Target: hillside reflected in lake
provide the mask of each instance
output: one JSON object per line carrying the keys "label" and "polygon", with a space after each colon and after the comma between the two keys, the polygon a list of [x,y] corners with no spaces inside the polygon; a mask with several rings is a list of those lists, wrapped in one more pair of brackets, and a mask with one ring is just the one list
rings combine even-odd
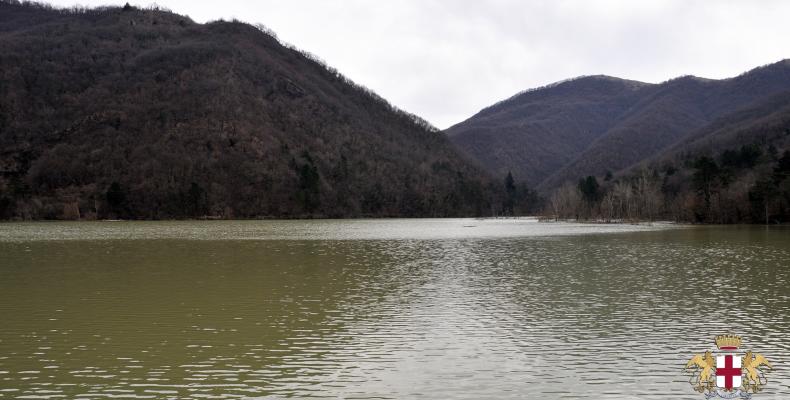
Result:
{"label": "hillside reflected in lake", "polygon": [[642,225],[541,224],[533,220],[432,220],[262,221],[1,224],[0,238],[0,398],[380,398],[485,398],[698,399],[680,370],[691,355],[713,347],[713,336],[723,333],[743,334],[745,347],[764,353],[776,367],[759,399],[784,399],[790,395],[790,380],[785,367],[790,359],[790,232],[787,228]]}

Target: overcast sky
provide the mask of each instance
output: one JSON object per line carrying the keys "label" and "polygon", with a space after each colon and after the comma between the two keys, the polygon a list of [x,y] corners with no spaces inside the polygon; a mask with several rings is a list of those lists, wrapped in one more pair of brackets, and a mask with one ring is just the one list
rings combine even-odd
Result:
{"label": "overcast sky", "polygon": [[[660,82],[676,76],[690,74],[710,78],[731,77],[754,67],[790,57],[790,1],[774,0],[747,1],[703,0],[550,0],[538,1],[516,0],[378,0],[224,0],[220,1],[160,0],[156,3],[200,22],[223,18],[236,18],[246,22],[264,24],[276,32],[281,39],[318,56],[356,82],[372,89],[397,106],[421,116],[443,129],[469,117],[484,107],[526,89],[581,75],[604,74],[649,82]],[[80,5],[123,4],[114,0],[79,0]],[[54,0],[52,5],[73,6],[74,0]],[[142,7],[150,4],[131,2]]]}

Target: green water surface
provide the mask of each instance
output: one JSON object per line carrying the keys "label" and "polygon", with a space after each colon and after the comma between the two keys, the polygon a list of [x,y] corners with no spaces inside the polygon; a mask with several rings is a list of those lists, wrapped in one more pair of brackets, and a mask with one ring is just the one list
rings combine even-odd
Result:
{"label": "green water surface", "polygon": [[712,337],[723,332],[744,335],[744,346],[764,354],[774,363],[765,391],[754,399],[790,399],[790,228],[691,226],[660,224],[649,226],[540,223],[534,220],[423,219],[417,220],[14,223],[0,224],[0,399],[44,398],[388,398],[475,399],[484,398],[699,399],[680,369],[693,353],[713,349]]}

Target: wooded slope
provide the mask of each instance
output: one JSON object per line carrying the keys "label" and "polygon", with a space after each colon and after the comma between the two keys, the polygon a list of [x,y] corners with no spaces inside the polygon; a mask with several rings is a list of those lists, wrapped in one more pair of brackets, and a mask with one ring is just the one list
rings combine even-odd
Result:
{"label": "wooded slope", "polygon": [[312,56],[283,45],[264,29],[237,22],[194,23],[190,19],[164,10],[127,7],[74,10],[62,10],[5,0],[0,1],[0,218],[93,218],[272,217],[427,216],[476,215],[489,211],[493,192],[487,174],[460,155],[446,137],[421,119],[397,109],[372,92],[353,83]]}

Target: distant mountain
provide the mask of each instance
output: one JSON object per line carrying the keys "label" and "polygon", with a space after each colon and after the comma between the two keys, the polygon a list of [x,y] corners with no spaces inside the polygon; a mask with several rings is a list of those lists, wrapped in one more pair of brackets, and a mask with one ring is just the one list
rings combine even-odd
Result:
{"label": "distant mountain", "polygon": [[592,143],[611,129],[637,100],[641,89],[648,85],[642,83],[604,76],[591,76],[576,79],[525,92],[483,110],[469,119],[450,128],[446,132],[453,142],[497,176],[505,176],[510,170],[520,180],[535,186],[551,174],[569,163]]}
{"label": "distant mountain", "polygon": [[183,217],[410,216],[478,215],[489,211],[492,192],[487,174],[459,154],[446,136],[415,116],[399,110],[306,53],[284,46],[267,31],[239,22],[194,23],[188,18],[159,9],[111,8],[58,10],[41,5],[4,0],[0,1],[0,218],[179,218]]}
{"label": "distant mountain", "polygon": [[784,61],[756,69],[732,79],[712,80],[688,76],[657,84],[649,84],[599,76],[583,77],[522,93],[486,109],[446,131],[449,136],[465,153],[476,159],[492,173],[501,176],[511,170],[516,177],[547,192],[567,181],[575,181],[586,175],[602,176],[608,171],[615,172],[623,170],[660,155],[672,146],[701,132],[714,122],[721,123],[729,116],[773,99],[774,103],[783,101],[779,95],[790,90],[790,62]]}

